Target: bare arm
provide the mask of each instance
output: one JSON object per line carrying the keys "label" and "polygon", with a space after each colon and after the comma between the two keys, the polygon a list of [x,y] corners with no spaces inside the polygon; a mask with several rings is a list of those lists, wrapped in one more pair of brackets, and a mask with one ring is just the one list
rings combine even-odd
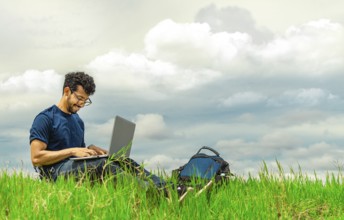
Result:
{"label": "bare arm", "polygon": [[31,160],[33,165],[36,166],[48,165],[56,163],[62,160],[72,156],[81,157],[89,156],[93,155],[97,155],[97,151],[83,147],[69,148],[63,150],[55,151],[46,150],[47,146],[45,143],[39,140],[36,139],[31,142]]}

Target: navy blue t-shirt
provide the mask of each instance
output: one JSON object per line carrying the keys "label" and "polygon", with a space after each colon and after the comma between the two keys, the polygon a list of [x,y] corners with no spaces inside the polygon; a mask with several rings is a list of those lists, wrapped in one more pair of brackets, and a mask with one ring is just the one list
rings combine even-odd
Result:
{"label": "navy blue t-shirt", "polygon": [[65,113],[59,109],[56,105],[54,105],[47,109],[46,109],[37,115],[33,122],[32,126],[30,130],[30,144],[33,140],[37,139],[47,144],[47,150],[55,151],[75,147],[85,147],[84,136],[84,124],[78,114],[69,114]]}

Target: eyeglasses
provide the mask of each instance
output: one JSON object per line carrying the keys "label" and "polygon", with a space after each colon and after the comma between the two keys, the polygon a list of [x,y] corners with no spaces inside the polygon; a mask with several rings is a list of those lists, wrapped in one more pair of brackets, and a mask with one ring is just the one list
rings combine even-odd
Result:
{"label": "eyeglasses", "polygon": [[92,104],[92,102],[90,98],[85,99],[82,97],[78,95],[73,91],[72,90],[72,94],[74,94],[75,98],[79,101],[77,102],[82,102],[84,106],[90,106],[88,105]]}

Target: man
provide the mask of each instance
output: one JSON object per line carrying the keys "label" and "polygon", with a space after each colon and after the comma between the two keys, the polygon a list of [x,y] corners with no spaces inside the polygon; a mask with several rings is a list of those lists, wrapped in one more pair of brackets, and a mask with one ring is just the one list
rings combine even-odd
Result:
{"label": "man", "polygon": [[37,168],[41,176],[55,181],[58,176],[68,176],[72,175],[76,177],[87,172],[99,179],[103,173],[110,173],[115,174],[122,171],[127,167],[136,174],[143,174],[151,179],[155,185],[159,187],[165,184],[163,180],[142,168],[134,161],[128,158],[124,160],[125,164],[118,161],[108,162],[106,158],[100,158],[89,160],[83,160],[77,161],[69,160],[70,157],[82,157],[106,154],[107,151],[94,145],[89,145],[87,148],[84,139],[84,124],[77,112],[82,108],[92,103],[89,97],[94,94],[96,86],[92,77],[82,72],[74,72],[66,74],[63,89],[63,93],[61,98],[57,105],[54,105],[46,109],[37,115],[33,122],[30,132],[31,160],[35,168]]}

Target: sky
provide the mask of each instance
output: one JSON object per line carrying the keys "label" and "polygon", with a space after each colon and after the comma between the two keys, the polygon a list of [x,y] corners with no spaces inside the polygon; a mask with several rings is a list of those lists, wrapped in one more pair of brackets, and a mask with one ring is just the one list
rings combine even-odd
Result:
{"label": "sky", "polygon": [[239,0],[214,1],[206,0],[173,1],[143,0],[98,0],[47,1],[39,0],[15,0],[0,2],[0,122],[0,165],[2,169],[34,172],[30,161],[29,130],[35,116],[41,111],[57,103],[61,97],[64,74],[73,71],[84,71],[94,77],[96,85],[96,93],[91,97],[93,104],[82,109],[79,113],[86,125],[86,143],[108,148],[115,114],[137,123],[131,157],[152,171],[164,170],[168,173],[187,162],[202,146],[214,147],[230,165],[232,172],[240,176],[257,175],[265,162],[272,171],[276,170],[277,161],[283,166],[286,173],[301,169],[305,173],[323,176],[328,172],[336,172],[344,167],[344,113],[343,77],[344,71],[344,2],[340,0],[282,0],[278,1],[268,0],[257,1]]}

